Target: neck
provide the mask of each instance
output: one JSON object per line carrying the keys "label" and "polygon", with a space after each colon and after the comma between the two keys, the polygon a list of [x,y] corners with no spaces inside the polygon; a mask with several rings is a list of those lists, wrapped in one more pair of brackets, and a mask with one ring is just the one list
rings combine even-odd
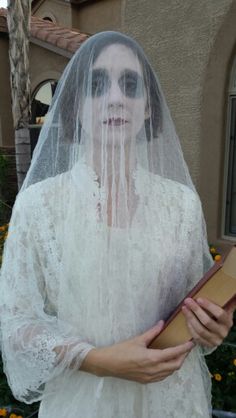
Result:
{"label": "neck", "polygon": [[123,147],[117,147],[107,146],[104,155],[101,151],[101,147],[97,147],[93,149],[93,154],[90,158],[86,158],[87,162],[94,170],[97,175],[99,183],[108,182],[109,189],[115,179],[116,184],[125,179],[128,185],[130,181],[130,176],[132,179],[132,174],[136,168],[136,161],[134,157],[135,154],[134,151],[129,143]]}

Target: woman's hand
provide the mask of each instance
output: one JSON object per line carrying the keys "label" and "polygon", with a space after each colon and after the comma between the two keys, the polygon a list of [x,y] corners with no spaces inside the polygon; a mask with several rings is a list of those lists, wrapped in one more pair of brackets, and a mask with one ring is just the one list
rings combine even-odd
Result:
{"label": "woman's hand", "polygon": [[194,346],[193,342],[186,343],[173,348],[169,348],[161,350],[147,348],[153,339],[159,334],[163,327],[164,322],[160,321],[157,325],[143,334],[134,338],[128,340],[108,347],[96,349],[92,349],[85,358],[79,369],[99,376],[111,376],[138,382],[141,383],[150,383],[160,381],[172,374],[181,367],[186,357]]}
{"label": "woman's hand", "polygon": [[236,308],[236,298],[234,298],[228,307],[224,309],[208,300],[204,298],[198,298],[196,301],[188,297],[184,302],[184,306],[182,307],[182,311],[186,319],[188,328],[195,342],[206,347],[216,347],[220,345],[228,334],[233,324],[233,313]]}

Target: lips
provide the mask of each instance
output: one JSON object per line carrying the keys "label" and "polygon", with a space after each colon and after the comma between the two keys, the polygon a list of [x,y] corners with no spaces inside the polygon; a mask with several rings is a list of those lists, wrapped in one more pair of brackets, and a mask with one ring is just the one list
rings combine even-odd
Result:
{"label": "lips", "polygon": [[105,124],[109,126],[120,126],[124,125],[129,122],[128,121],[122,118],[118,117],[113,117],[108,119],[104,121],[103,120],[103,124]]}

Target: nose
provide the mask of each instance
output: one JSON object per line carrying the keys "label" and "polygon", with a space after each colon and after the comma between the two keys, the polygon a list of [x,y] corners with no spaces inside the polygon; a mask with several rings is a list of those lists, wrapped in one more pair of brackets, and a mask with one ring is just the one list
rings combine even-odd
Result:
{"label": "nose", "polygon": [[119,107],[123,105],[123,95],[118,83],[118,81],[113,79],[111,83],[108,95],[108,105],[111,106],[119,106]]}

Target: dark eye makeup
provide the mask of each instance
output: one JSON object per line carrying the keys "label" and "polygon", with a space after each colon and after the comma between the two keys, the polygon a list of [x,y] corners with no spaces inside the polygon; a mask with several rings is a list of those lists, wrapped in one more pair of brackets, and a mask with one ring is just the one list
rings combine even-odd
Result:
{"label": "dark eye makeup", "polygon": [[[130,70],[124,70],[124,71],[118,80],[118,84],[122,92],[126,97],[131,98],[138,98],[144,96],[144,86],[143,79],[136,71]],[[108,73],[106,69],[95,69],[92,71],[91,78],[92,82],[91,87],[91,93],[90,93],[92,97],[99,97],[107,93],[111,86],[111,80]]]}
{"label": "dark eye makeup", "polygon": [[106,93],[110,87],[110,81],[109,76],[106,70],[100,69],[96,69],[92,71],[92,78],[91,93],[92,97],[99,97]]}
{"label": "dark eye makeup", "polygon": [[137,97],[138,98],[143,96],[143,80],[142,78],[137,72],[129,70],[125,70],[122,76],[119,78],[118,83],[123,94],[129,98],[133,98]]}

